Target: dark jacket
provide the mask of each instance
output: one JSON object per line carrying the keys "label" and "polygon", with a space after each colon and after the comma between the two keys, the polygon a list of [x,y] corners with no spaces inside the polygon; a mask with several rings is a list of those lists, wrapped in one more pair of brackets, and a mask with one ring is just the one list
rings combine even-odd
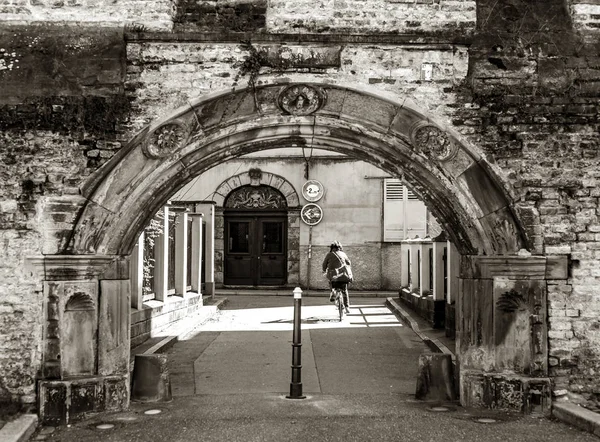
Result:
{"label": "dark jacket", "polygon": [[331,279],[331,272],[327,269],[331,270],[336,269],[341,267],[344,263],[351,266],[351,262],[345,252],[339,250],[334,252],[332,251],[328,252],[324,259],[322,266],[323,271],[327,272],[327,276],[330,281]]}

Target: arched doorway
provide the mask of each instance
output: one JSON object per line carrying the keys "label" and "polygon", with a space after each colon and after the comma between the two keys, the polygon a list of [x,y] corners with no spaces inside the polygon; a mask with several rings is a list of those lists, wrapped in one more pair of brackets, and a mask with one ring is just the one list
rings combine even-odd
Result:
{"label": "arched doorway", "polygon": [[[296,285],[299,281],[299,259],[300,231],[298,227],[300,207],[299,196],[294,187],[287,179],[274,173],[256,168],[252,168],[245,172],[234,175],[225,180],[217,186],[212,196],[216,209],[215,220],[219,230],[215,234],[224,240],[215,244],[215,284],[220,285],[246,285],[257,286]],[[245,234],[246,229],[253,240],[252,244],[234,243],[235,235]],[[251,268],[258,272],[262,267],[262,275],[248,275],[247,267],[240,264],[243,260],[252,262]],[[243,276],[234,269],[239,267]],[[245,250],[236,249],[241,245]],[[279,237],[280,228],[284,229]],[[235,251],[229,248],[236,247]]]}
{"label": "arched doorway", "polygon": [[282,194],[271,186],[244,186],[234,190],[227,196],[224,206],[224,285],[276,286],[285,284],[287,277],[287,204]]}
{"label": "arched doorway", "polygon": [[[83,191],[86,202],[76,223],[66,256],[46,258],[44,264],[47,275],[62,275],[65,271],[52,273],[51,262],[63,269],[85,260],[85,279],[98,286],[101,294],[98,328],[110,332],[105,339],[101,333],[97,350],[101,377],[124,376],[128,365],[122,332],[129,325],[124,315],[119,323],[109,307],[122,301],[128,278],[119,266],[131,252],[139,233],[150,218],[171,195],[192,179],[215,165],[246,153],[285,146],[312,146],[341,153],[366,161],[389,173],[412,183],[413,189],[430,208],[462,255],[457,316],[458,359],[461,365],[461,400],[466,405],[490,405],[516,397],[514,406],[529,400],[534,391],[549,391],[550,383],[547,374],[546,280],[566,279],[566,263],[559,259],[542,256],[534,240],[537,224],[536,214],[515,203],[490,164],[455,134],[413,107],[373,94],[334,85],[273,83],[257,86],[255,90],[236,90],[199,99],[146,127],[89,181]],[[506,292],[519,301],[518,309],[505,309]],[[531,327],[522,326],[528,314],[533,321]],[[97,262],[98,271],[90,272]],[[115,395],[127,395],[126,389]]]}

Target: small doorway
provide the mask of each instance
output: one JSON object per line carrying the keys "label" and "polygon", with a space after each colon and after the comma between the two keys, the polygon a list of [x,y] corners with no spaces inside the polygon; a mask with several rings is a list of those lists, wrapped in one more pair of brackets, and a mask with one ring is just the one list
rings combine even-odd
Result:
{"label": "small doorway", "polygon": [[224,221],[224,285],[267,286],[285,285],[287,278],[287,207],[284,197],[274,188],[267,186],[245,186],[235,190],[230,194],[225,202]]}

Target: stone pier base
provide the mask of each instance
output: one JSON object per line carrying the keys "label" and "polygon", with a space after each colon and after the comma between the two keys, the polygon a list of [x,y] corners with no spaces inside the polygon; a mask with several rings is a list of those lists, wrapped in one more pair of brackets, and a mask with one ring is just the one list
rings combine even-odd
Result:
{"label": "stone pier base", "polygon": [[460,396],[461,404],[465,407],[479,407],[510,411],[517,411],[526,414],[540,414],[549,415],[551,410],[551,382],[549,378],[532,378],[513,374],[495,373],[486,373],[464,370],[460,371]]}
{"label": "stone pier base", "polygon": [[64,425],[84,418],[87,413],[125,410],[129,405],[129,378],[127,374],[120,376],[103,376],[62,380],[46,380],[38,382],[39,394],[39,402],[38,406],[40,420],[43,425]]}

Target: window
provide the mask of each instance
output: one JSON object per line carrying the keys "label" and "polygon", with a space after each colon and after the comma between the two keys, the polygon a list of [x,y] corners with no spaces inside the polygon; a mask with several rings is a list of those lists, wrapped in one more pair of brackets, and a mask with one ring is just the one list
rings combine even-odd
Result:
{"label": "window", "polygon": [[405,186],[400,179],[384,179],[383,223],[384,235],[384,241],[387,242],[399,241],[417,236],[421,237],[425,237],[427,233],[427,209],[425,205],[412,190]]}

